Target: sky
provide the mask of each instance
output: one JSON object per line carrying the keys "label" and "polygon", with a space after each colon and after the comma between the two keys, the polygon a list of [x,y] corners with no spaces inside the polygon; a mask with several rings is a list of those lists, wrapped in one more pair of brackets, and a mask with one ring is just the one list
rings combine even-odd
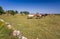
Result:
{"label": "sky", "polygon": [[36,12],[43,13],[47,13],[51,14],[55,13],[56,14],[60,14],[60,0],[0,0],[0,6],[2,6],[5,11],[8,10],[16,10],[20,12],[21,11],[29,11],[31,13],[38,13]]}

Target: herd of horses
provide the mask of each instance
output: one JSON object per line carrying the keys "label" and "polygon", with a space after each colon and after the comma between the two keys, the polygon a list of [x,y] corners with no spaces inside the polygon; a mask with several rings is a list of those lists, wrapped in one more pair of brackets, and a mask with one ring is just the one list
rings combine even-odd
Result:
{"label": "herd of horses", "polygon": [[36,19],[41,19],[39,18],[44,17],[48,15],[49,14],[30,14],[26,17],[29,19],[35,18]]}

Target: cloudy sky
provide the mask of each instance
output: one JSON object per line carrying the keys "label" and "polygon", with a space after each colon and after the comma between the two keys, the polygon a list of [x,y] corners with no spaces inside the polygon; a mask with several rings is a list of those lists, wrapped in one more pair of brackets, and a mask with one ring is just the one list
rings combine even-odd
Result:
{"label": "cloudy sky", "polygon": [[29,11],[30,13],[34,13],[38,12],[43,13],[58,13],[59,15],[60,11],[60,0],[0,0],[0,6],[2,6],[4,10],[11,10],[24,11]]}

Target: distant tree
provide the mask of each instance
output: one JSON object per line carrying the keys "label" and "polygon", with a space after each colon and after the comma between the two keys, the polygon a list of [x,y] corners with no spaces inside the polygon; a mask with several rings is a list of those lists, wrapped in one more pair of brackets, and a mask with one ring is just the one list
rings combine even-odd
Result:
{"label": "distant tree", "polygon": [[21,10],[20,14],[23,15],[23,12]]}
{"label": "distant tree", "polygon": [[4,11],[2,7],[0,5],[0,15],[4,14]]}
{"label": "distant tree", "polygon": [[27,15],[30,13],[27,11],[23,11],[24,14]]}
{"label": "distant tree", "polygon": [[16,13],[12,10],[11,9],[10,14],[14,16]]}
{"label": "distant tree", "polygon": [[28,15],[30,13],[27,11],[21,11],[20,14],[23,14]]}
{"label": "distant tree", "polygon": [[13,10],[8,10],[7,12],[12,15],[14,16],[17,12]]}
{"label": "distant tree", "polygon": [[15,14],[18,14],[18,11],[16,9]]}

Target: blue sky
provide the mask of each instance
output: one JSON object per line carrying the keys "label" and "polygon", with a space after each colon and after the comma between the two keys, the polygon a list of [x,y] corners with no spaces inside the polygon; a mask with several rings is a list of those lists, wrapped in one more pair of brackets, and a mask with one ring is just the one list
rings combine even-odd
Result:
{"label": "blue sky", "polygon": [[58,13],[59,15],[60,11],[60,0],[0,0],[0,6],[2,6],[4,10],[11,10],[24,11],[29,11],[30,13],[34,13],[38,12],[43,13]]}

